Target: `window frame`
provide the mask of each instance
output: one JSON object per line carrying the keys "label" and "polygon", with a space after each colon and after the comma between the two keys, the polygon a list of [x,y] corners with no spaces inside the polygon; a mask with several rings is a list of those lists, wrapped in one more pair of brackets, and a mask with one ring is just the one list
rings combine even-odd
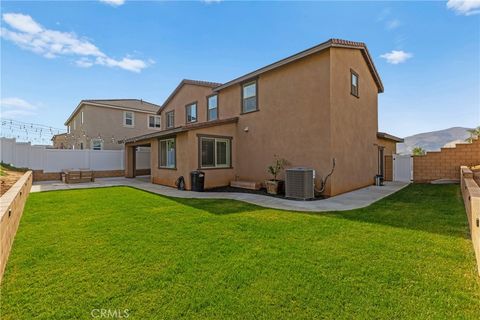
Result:
{"label": "window frame", "polygon": [[[177,165],[177,152],[176,137],[170,137],[168,138],[162,138],[158,139],[158,168],[161,169],[176,170],[177,168],[176,163]],[[168,145],[168,141],[173,141],[174,145],[174,161],[173,166],[168,166],[168,151],[167,149]],[[165,160],[165,166],[162,166],[161,162],[162,152],[161,146],[162,142],[166,142],[166,146],[165,151],[167,152]]]}
{"label": "window frame", "polygon": [[84,113],[85,112],[81,111],[81,124],[84,124]]}
{"label": "window frame", "polygon": [[[94,139],[91,139],[91,150],[99,151],[104,150],[104,148],[103,143],[104,145],[103,139],[96,138],[92,138]],[[95,142],[99,142],[100,144],[100,149],[95,149]]]}
{"label": "window frame", "polygon": [[[352,69],[350,69],[350,94],[357,98],[359,98],[359,75]],[[354,87],[353,82],[353,78],[355,76],[356,80],[356,84]],[[356,88],[356,92],[355,93],[353,89],[355,87]]]}
{"label": "window frame", "polygon": [[[133,128],[135,125],[135,113],[132,111],[124,111],[123,114],[123,125],[124,127]],[[131,116],[132,124],[128,124],[126,123],[127,117],[127,113],[131,113],[132,117]]]}
{"label": "window frame", "polygon": [[[186,124],[193,123],[199,122],[198,121],[198,105],[197,101],[190,103],[186,105],[185,106],[185,120]],[[189,113],[188,112],[190,107],[190,111],[192,106],[195,106],[195,120],[193,121],[188,121],[188,119]]]}
{"label": "window frame", "polygon": [[[253,112],[259,111],[259,106],[258,91],[259,93],[258,86],[258,79],[251,79],[241,83],[241,114],[245,114]],[[254,110],[246,111],[245,112],[244,103],[245,100],[244,95],[244,88],[255,83],[255,97],[256,105]]]}
{"label": "window frame", "polygon": [[[147,117],[147,127],[150,129],[161,129],[161,116],[159,115],[153,115],[149,114]],[[154,127],[150,126],[150,117],[154,117]],[[155,118],[156,119],[158,119],[158,127],[155,126],[156,124]]]}
{"label": "window frame", "polygon": [[[208,96],[207,97],[207,104],[206,113],[207,113],[206,117],[207,121],[214,121],[219,119],[219,96],[216,92],[216,94],[212,94]],[[215,110],[216,108],[216,117],[215,119],[211,119],[210,116],[210,111],[209,104],[210,98],[214,97],[215,95],[216,97],[217,104]],[[213,108],[212,109],[213,111]]]}
{"label": "window frame", "polygon": [[[174,128],[175,126],[175,112],[176,111],[173,110],[169,111],[165,113],[166,123],[166,127],[167,129]],[[173,118],[172,124],[173,125],[169,126],[169,116],[172,115],[172,120]]]}
{"label": "window frame", "polygon": [[[198,134],[198,170],[209,170],[228,169],[233,169],[232,162],[232,142],[233,138],[229,136],[220,136],[212,135]],[[202,166],[202,143],[203,139],[214,140],[214,158],[215,166]],[[227,156],[227,165],[217,165],[217,142],[223,142],[221,141],[227,142],[227,148],[228,148],[226,156]]]}

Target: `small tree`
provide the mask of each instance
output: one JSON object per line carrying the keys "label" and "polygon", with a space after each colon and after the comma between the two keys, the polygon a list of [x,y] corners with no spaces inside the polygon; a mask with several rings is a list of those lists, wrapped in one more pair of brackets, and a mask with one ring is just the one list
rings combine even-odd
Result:
{"label": "small tree", "polygon": [[412,154],[416,156],[418,156],[425,155],[426,153],[426,152],[423,148],[419,147],[414,147],[412,151]]}
{"label": "small tree", "polygon": [[274,158],[275,160],[273,164],[267,167],[267,171],[273,176],[273,180],[276,181],[277,181],[277,177],[280,172],[288,165],[288,161],[286,159],[280,158],[276,155],[274,155]]}
{"label": "small tree", "polygon": [[470,137],[465,140],[467,142],[471,143],[474,139],[478,139],[480,136],[480,126],[477,127],[472,129],[470,129],[466,130],[470,133]]}

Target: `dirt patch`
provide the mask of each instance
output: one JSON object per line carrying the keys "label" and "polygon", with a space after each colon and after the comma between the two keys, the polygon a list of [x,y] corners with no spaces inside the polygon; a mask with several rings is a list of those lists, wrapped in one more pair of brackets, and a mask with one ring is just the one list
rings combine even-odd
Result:
{"label": "dirt patch", "polygon": [[20,171],[17,169],[12,169],[2,166],[1,165],[0,176],[0,196],[7,192],[23,175],[25,171]]}

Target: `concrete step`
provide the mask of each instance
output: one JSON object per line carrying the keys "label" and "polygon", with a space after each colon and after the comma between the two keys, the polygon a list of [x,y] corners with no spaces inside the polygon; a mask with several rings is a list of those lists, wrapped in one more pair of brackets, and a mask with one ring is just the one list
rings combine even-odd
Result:
{"label": "concrete step", "polygon": [[243,181],[238,180],[234,181],[231,181],[230,184],[231,187],[241,188],[246,189],[255,190],[259,190],[261,187],[261,183],[248,181]]}

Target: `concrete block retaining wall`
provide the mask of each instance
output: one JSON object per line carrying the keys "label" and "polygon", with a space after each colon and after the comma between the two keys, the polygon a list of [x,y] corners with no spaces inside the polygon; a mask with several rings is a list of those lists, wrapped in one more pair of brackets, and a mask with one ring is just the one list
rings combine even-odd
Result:
{"label": "concrete block retaining wall", "polygon": [[0,246],[0,282],[3,276],[6,265],[18,227],[24,208],[27,199],[32,185],[33,177],[32,172],[28,170],[0,199],[0,235],[1,239]]}
{"label": "concrete block retaining wall", "polygon": [[460,180],[460,166],[472,166],[480,164],[480,139],[474,139],[472,143],[464,144],[456,144],[456,148],[441,148],[441,151],[427,152],[426,155],[413,157],[413,178],[414,182],[424,183],[439,179],[451,179]]}
{"label": "concrete block retaining wall", "polygon": [[460,170],[461,184],[461,189],[469,223],[471,236],[476,257],[478,271],[480,276],[480,188],[477,184],[474,179],[473,173],[467,166],[462,166]]}

